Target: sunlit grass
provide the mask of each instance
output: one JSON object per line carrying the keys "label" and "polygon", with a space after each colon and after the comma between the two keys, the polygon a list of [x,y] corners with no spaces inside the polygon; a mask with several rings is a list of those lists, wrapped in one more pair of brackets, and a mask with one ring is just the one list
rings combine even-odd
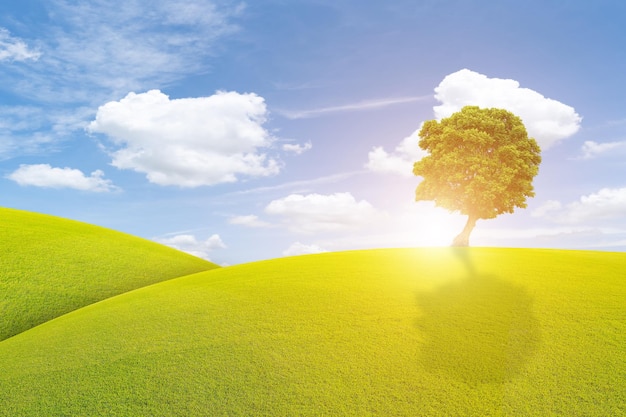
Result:
{"label": "sunlit grass", "polygon": [[599,252],[470,248],[442,248],[343,252],[280,259],[213,270],[157,284],[94,304],[0,343],[0,415],[98,415],[237,416],[261,415],[502,416],[614,416],[626,414],[626,307],[626,254]]}
{"label": "sunlit grass", "polygon": [[0,341],[60,315],[100,300],[140,287],[172,278],[214,268],[214,264],[158,244],[118,232],[74,221],[22,211],[0,208]]}

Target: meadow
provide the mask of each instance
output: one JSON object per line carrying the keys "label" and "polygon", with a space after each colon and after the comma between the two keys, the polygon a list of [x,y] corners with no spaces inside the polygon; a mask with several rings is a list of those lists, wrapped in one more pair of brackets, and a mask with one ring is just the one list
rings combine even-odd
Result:
{"label": "meadow", "polygon": [[369,416],[626,416],[626,253],[496,248],[417,248],[342,252],[284,258],[214,269],[156,283],[91,304],[0,342],[0,416],[64,415],[151,416],[321,416],[338,415]]}
{"label": "meadow", "polygon": [[172,278],[215,268],[217,265],[144,239],[100,227],[47,215],[4,208],[0,208],[0,315],[0,341],[73,310],[130,290]]}

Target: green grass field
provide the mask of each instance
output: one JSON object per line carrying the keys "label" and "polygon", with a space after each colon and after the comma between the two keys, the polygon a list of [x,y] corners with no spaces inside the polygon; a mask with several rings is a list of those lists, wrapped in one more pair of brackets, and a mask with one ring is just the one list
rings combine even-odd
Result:
{"label": "green grass field", "polygon": [[149,241],[96,226],[51,216],[10,209],[0,208],[0,334],[0,341],[51,319],[79,308],[124,292],[168,279],[215,268],[214,264]]}
{"label": "green grass field", "polygon": [[626,416],[626,254],[605,252],[478,248],[435,248],[431,249],[393,249],[320,254],[258,262],[207,271],[155,284],[95,303],[0,342],[0,416],[336,416]]}

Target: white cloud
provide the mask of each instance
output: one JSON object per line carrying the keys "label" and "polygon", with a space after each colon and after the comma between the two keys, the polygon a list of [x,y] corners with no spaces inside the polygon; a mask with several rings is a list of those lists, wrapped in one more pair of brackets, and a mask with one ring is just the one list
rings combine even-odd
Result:
{"label": "white cloud", "polygon": [[413,164],[428,154],[420,148],[418,144],[419,141],[418,130],[411,135],[407,137],[396,147],[394,152],[390,154],[381,147],[374,147],[368,154],[368,161],[365,167],[372,171],[382,173],[389,173],[401,175],[407,177],[413,176]]}
{"label": "white cloud", "polygon": [[166,245],[195,256],[209,260],[209,253],[217,249],[224,249],[226,246],[218,234],[214,234],[204,241],[199,241],[194,235],[188,234],[182,234],[164,238],[155,238],[154,240],[159,243]]}
{"label": "white cloud", "polygon": [[626,219],[626,188],[603,188],[597,192],[583,196],[577,201],[564,205],[557,201],[550,201],[535,211],[533,215],[547,217],[561,223],[572,223],[595,222],[610,219],[615,219],[619,218]]}
{"label": "white cloud", "polygon": [[579,201],[568,204],[565,216],[565,220],[571,222],[580,222],[586,220],[606,219],[611,218],[626,217],[626,188],[613,189],[611,188],[603,188],[597,192],[581,197]]}
{"label": "white cloud", "polygon": [[34,186],[48,188],[68,188],[86,191],[97,192],[105,192],[117,190],[117,187],[113,185],[111,181],[103,178],[104,173],[100,170],[93,171],[90,176],[85,176],[82,171],[66,167],[62,168],[52,167],[47,164],[37,164],[35,165],[22,165],[7,177],[22,186]]}
{"label": "white cloud", "polygon": [[[406,202],[406,199],[402,199],[405,203],[397,202],[388,213],[375,217],[360,229],[339,236],[325,237],[315,240],[318,246],[331,251],[392,247],[418,247],[449,246],[456,235],[460,233],[466,221],[466,217],[435,206],[432,202]],[[482,226],[479,222],[478,229]]]}
{"label": "white cloud", "polygon": [[43,73],[40,68],[25,68],[27,75],[16,78],[11,87],[23,94],[57,102],[80,102],[87,103],[145,88],[149,86],[166,84],[184,75],[203,69],[207,58],[215,52],[213,46],[217,40],[238,30],[233,20],[241,13],[242,7],[212,0],[153,0],[149,2],[134,0],[93,0],[86,2],[77,2],[70,0],[50,0],[45,3],[49,23],[38,26],[43,35],[37,44],[43,52],[39,61],[47,69]]}
{"label": "white cloud", "polygon": [[544,217],[561,209],[563,205],[559,201],[555,200],[549,200],[531,212],[531,216],[536,217]]}
{"label": "white cloud", "polygon": [[327,251],[323,249],[319,246],[314,244],[309,245],[303,244],[299,242],[295,242],[287,249],[282,252],[283,256],[293,256],[309,254],[313,254],[327,252]]}
{"label": "white cloud", "polygon": [[579,225],[562,225],[564,226],[550,227],[522,228],[516,229],[511,228],[477,229],[474,234],[473,238],[476,246],[532,247],[539,248],[551,248],[622,250],[626,247],[626,228],[598,227]]}
{"label": "white cloud", "polygon": [[66,137],[68,133],[84,126],[85,109],[79,108],[68,110],[45,109],[33,106],[0,106],[0,160],[12,157],[16,155],[28,155],[46,153],[55,148],[59,141]]}
{"label": "white cloud", "polygon": [[337,193],[329,195],[311,194],[306,195],[292,194],[284,198],[272,201],[265,207],[265,212],[272,215],[282,216],[287,227],[292,231],[299,233],[306,233],[329,232],[355,229],[359,229],[375,219],[378,214],[377,210],[368,202],[364,200],[358,201],[349,193]]}
{"label": "white cloud", "polygon": [[540,227],[518,228],[501,228],[477,229],[473,235],[478,240],[492,243],[504,240],[519,241],[519,242],[550,238],[571,236],[576,235],[590,234],[598,231],[597,229],[581,226],[560,226],[556,227]]}
{"label": "white cloud", "polygon": [[27,60],[37,61],[41,55],[40,51],[30,49],[26,43],[22,40],[11,36],[9,30],[0,27],[0,61],[29,61]]}
{"label": "white cloud", "polygon": [[362,174],[367,173],[367,171],[363,170],[361,171],[355,171],[347,172],[325,176],[307,180],[292,181],[272,186],[266,186],[230,193],[234,195],[267,193],[272,191],[288,189],[297,189],[301,192],[302,189],[310,189],[317,185],[340,182],[352,177]]}
{"label": "white cloud", "polygon": [[[544,150],[557,142],[579,131],[581,119],[573,108],[557,101],[549,99],[532,90],[520,87],[516,80],[491,78],[464,68],[445,77],[435,89],[435,96],[442,104],[434,107],[435,118],[442,119],[460,110],[467,105],[476,105],[482,107],[495,107],[507,109],[520,117],[523,121],[530,136],[535,138]],[[412,176],[413,163],[428,154],[418,146],[419,139],[419,128],[410,136],[404,139],[391,154],[382,147],[375,147],[369,152],[366,167],[372,171],[384,173],[394,173],[408,177]]]}
{"label": "white cloud", "polygon": [[300,155],[309,150],[312,149],[312,143],[309,141],[303,145],[297,144],[284,144],[282,147],[283,151],[293,153],[297,155]]}
{"label": "white cloud", "polygon": [[594,141],[585,141],[582,147],[583,156],[581,157],[584,159],[591,159],[597,157],[610,151],[615,150],[621,148],[626,148],[626,142],[612,142],[598,143]]}
{"label": "white cloud", "polygon": [[106,134],[119,149],[111,152],[112,164],[121,169],[131,169],[145,174],[150,182],[161,185],[175,185],[183,187],[195,187],[237,181],[238,176],[265,176],[277,174],[280,170],[279,163],[258,150],[270,146],[273,140],[263,126],[267,112],[263,98],[252,93],[220,92],[208,97],[171,99],[156,89],[142,94],[131,93],[121,100],[107,103],[99,108],[95,119],[89,126],[89,131]]}
{"label": "white cloud", "polygon": [[430,98],[430,96],[416,96],[412,97],[404,97],[386,98],[369,100],[337,106],[332,106],[306,110],[296,110],[294,111],[278,109],[274,111],[289,119],[296,119],[311,118],[329,114],[344,112],[369,110],[387,107],[394,105],[419,101]]}
{"label": "white cloud", "polygon": [[228,220],[230,224],[246,226],[246,227],[259,228],[270,227],[271,224],[261,220],[255,215],[244,215],[242,216],[233,216]]}
{"label": "white cloud", "polygon": [[[216,51],[214,47],[220,40],[238,30],[235,21],[244,8],[243,3],[214,0],[152,0],[148,2],[136,0],[93,0],[82,2],[70,0],[49,0],[42,2],[43,12],[49,18],[37,25],[38,39],[25,41],[12,36],[6,29],[0,28],[0,62],[21,61],[20,70],[0,72],[0,82],[3,88],[30,103],[42,103],[37,120],[22,112],[12,112],[11,116],[17,125],[29,125],[16,134],[14,127],[0,128],[0,158],[48,151],[63,139],[68,131],[82,128],[93,115],[96,106],[115,97],[121,97],[130,91],[142,91],[153,86],[167,85],[189,74],[205,72]],[[5,118],[5,106],[0,117]]]}
{"label": "white cloud", "polygon": [[543,150],[547,149],[559,141],[575,134],[580,128],[581,118],[572,107],[555,100],[547,98],[535,91],[527,88],[522,88],[517,81],[510,79],[489,78],[482,74],[464,69],[457,72],[447,75],[435,89],[435,98],[443,104],[434,107],[435,117],[439,119],[445,118],[458,111],[467,105],[474,105],[485,108],[490,107],[505,108],[520,117],[525,125],[530,136],[535,138]]}

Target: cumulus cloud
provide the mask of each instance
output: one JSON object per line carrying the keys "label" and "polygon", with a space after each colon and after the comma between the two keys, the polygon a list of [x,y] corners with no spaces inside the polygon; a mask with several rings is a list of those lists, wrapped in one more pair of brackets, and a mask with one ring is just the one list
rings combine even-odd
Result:
{"label": "cumulus cloud", "polygon": [[300,155],[309,150],[312,149],[312,142],[308,142],[303,145],[297,144],[284,144],[282,147],[283,151],[293,153],[297,155]]}
{"label": "cumulus cloud", "polygon": [[279,162],[259,151],[272,145],[272,138],[263,126],[267,112],[264,99],[253,93],[220,92],[208,97],[172,99],[158,90],[153,90],[140,94],[130,93],[121,100],[107,103],[99,108],[95,119],[88,127],[89,132],[105,134],[119,148],[111,153],[113,165],[120,169],[129,169],[146,174],[148,181],[160,185],[174,185],[184,187],[196,187],[237,181],[239,176],[259,177],[277,174],[280,169]]}
{"label": "cumulus cloud", "polygon": [[365,166],[370,170],[374,172],[396,174],[407,177],[413,176],[413,164],[428,154],[420,148],[418,144],[419,140],[418,129],[414,133],[404,139],[395,149],[391,154],[385,151],[383,147],[375,147],[368,153],[368,161]]}
{"label": "cumulus cloud", "polygon": [[11,36],[9,30],[0,27],[0,61],[27,61],[29,60],[36,61],[40,58],[41,54],[39,51],[31,49],[23,40]]}
{"label": "cumulus cloud", "polygon": [[[73,0],[47,0],[41,3],[42,12],[50,18],[38,23],[36,43],[14,36],[5,29],[0,28],[0,63],[20,62],[19,70],[2,72],[2,89],[22,98],[16,102],[39,103],[37,119],[33,117],[21,106],[11,114],[14,123],[0,126],[0,158],[46,152],[66,138],[66,133],[83,128],[93,116],[95,107],[114,97],[121,97],[130,91],[142,91],[152,86],[167,85],[187,75],[206,70],[208,61],[216,56],[214,47],[223,38],[238,31],[237,19],[245,8],[244,2],[227,2],[211,0],[152,0],[148,1],[126,0],[94,0],[78,2]],[[6,118],[8,106],[4,106],[0,111],[0,118]]]}
{"label": "cumulus cloud", "polygon": [[582,222],[621,218],[626,218],[626,188],[603,188],[597,192],[582,196],[578,200],[565,205],[553,200],[549,201],[534,211],[532,214],[538,217],[547,217],[555,221],[563,223],[582,223]]}
{"label": "cumulus cloud", "polygon": [[496,107],[508,110],[520,117],[525,125],[530,136],[535,138],[543,149],[547,149],[559,141],[575,134],[580,129],[581,118],[572,107],[555,100],[547,98],[534,90],[520,87],[519,82],[509,79],[490,78],[482,74],[466,69],[447,75],[435,89],[435,98],[442,104],[434,107],[434,112],[437,119],[445,118],[458,111],[467,105],[475,105],[481,107]]}
{"label": "cumulus cloud", "polygon": [[181,234],[170,237],[153,239],[157,242],[166,245],[195,256],[209,260],[209,253],[217,249],[224,249],[226,246],[218,234],[214,234],[204,241],[198,240],[194,235],[188,234]]}
{"label": "cumulus cloud", "polygon": [[103,178],[104,174],[101,170],[97,170],[91,173],[90,176],[85,176],[83,172],[77,169],[52,167],[48,164],[23,165],[6,177],[23,186],[34,186],[48,188],[68,188],[93,192],[105,192],[117,190],[117,187],[113,185],[111,181]]}
{"label": "cumulus cloud", "polygon": [[349,193],[337,193],[329,195],[311,194],[306,195],[292,194],[284,198],[272,201],[265,208],[266,213],[282,217],[287,227],[292,231],[299,233],[329,232],[356,229],[365,225],[373,220],[378,214],[377,210],[368,202],[364,200],[358,201]]}
{"label": "cumulus cloud", "polygon": [[581,157],[584,159],[592,159],[613,150],[622,149],[626,148],[626,142],[612,142],[598,143],[594,141],[585,141],[582,147],[583,156]]}
{"label": "cumulus cloud", "polygon": [[309,245],[303,244],[299,242],[295,242],[287,249],[282,252],[283,256],[293,256],[309,254],[313,254],[326,252],[328,251],[323,249],[319,246],[314,244]]}
{"label": "cumulus cloud", "polygon": [[270,227],[271,224],[261,220],[255,215],[244,215],[242,216],[233,216],[228,220],[230,224],[246,226],[247,227],[257,228]]}
{"label": "cumulus cloud", "polygon": [[[442,103],[433,108],[436,118],[440,120],[453,114],[467,105],[474,105],[485,108],[492,107],[504,108],[519,116],[523,121],[530,136],[535,138],[543,150],[574,134],[580,129],[581,118],[572,107],[548,98],[533,90],[521,87],[517,81],[509,79],[488,78],[488,76],[464,69],[447,75],[435,89],[435,98]],[[394,173],[408,177],[412,176],[412,165],[427,154],[417,144],[419,140],[419,129],[402,141],[392,153],[388,152],[382,147],[375,147],[369,152],[366,167],[371,171],[383,173]]]}

